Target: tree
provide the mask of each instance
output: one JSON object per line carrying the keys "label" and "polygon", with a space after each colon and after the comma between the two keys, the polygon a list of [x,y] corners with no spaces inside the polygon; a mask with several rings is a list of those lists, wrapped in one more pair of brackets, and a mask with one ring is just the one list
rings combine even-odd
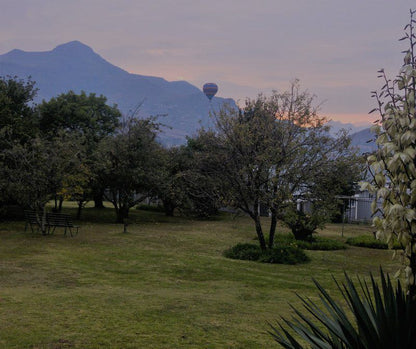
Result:
{"label": "tree", "polygon": [[[369,170],[372,176],[372,181],[361,184],[363,189],[375,194],[375,199],[372,207],[374,213],[381,213],[373,218],[373,223],[377,230],[377,237],[386,239],[390,246],[397,240],[403,247],[404,267],[409,295],[416,299],[416,159],[416,107],[415,103],[416,87],[416,56],[415,47],[416,43],[414,11],[411,11],[410,23],[405,27],[406,35],[400,40],[406,40],[409,45],[405,52],[404,63],[397,77],[393,80],[388,79],[383,69],[379,71],[379,77],[383,79],[384,84],[380,92],[374,91],[373,96],[377,101],[378,106],[371,112],[378,112],[380,118],[372,128],[376,135],[376,142],[378,146],[376,153],[368,157]],[[382,208],[377,207],[377,201],[380,197],[383,201]]]}
{"label": "tree", "polygon": [[0,147],[3,148],[8,145],[3,142],[13,141],[17,141],[23,144],[24,143],[35,136],[37,132],[37,120],[32,103],[37,91],[35,88],[35,83],[30,79],[26,80],[8,76],[0,78],[0,129],[2,133],[0,140]]}
{"label": "tree", "polygon": [[2,208],[5,204],[16,203],[13,197],[9,195],[9,183],[5,171],[8,165],[6,162],[6,152],[10,151],[15,145],[19,144],[23,147],[35,137],[38,132],[36,115],[33,108],[33,99],[36,94],[35,83],[30,79],[26,80],[8,76],[6,77],[0,77],[0,205]]}
{"label": "tree", "polygon": [[162,202],[165,213],[168,216],[173,216],[176,208],[183,207],[184,203],[186,200],[186,194],[184,188],[183,173],[190,168],[189,159],[187,155],[186,149],[183,145],[179,147],[165,148],[160,148],[160,153],[159,153],[161,165],[157,172],[160,176],[157,181],[158,183],[155,189],[157,196]]}
{"label": "tree", "polygon": [[305,181],[304,187],[294,196],[295,200],[284,209],[283,221],[291,228],[292,232],[297,240],[302,240],[311,239],[317,228],[323,228],[325,223],[343,214],[344,206],[337,197],[340,195],[353,195],[355,191],[356,185],[361,178],[361,175],[364,171],[364,163],[362,157],[356,156],[352,153],[350,154],[346,153],[342,155],[327,161],[320,162],[318,166],[310,173],[311,181]]}
{"label": "tree", "polygon": [[[16,141],[9,144],[0,154],[0,161],[3,165],[0,170],[0,177],[4,179],[7,185],[4,191],[6,198],[9,202],[14,202],[25,208],[34,209],[40,218],[45,213],[44,207],[57,191],[61,190],[65,176],[71,172],[71,168],[77,160],[77,145],[70,138],[58,137],[53,140],[47,140],[37,137],[23,144]],[[45,232],[46,227],[42,224],[42,231]],[[45,223],[42,219],[40,223]]]}
{"label": "tree", "polygon": [[123,223],[124,219],[128,217],[129,209],[148,197],[157,185],[157,179],[161,177],[156,173],[160,165],[159,151],[160,145],[155,141],[159,126],[152,117],[147,119],[130,119],[123,123],[118,133],[112,137],[108,137],[102,140],[97,153],[100,160],[99,164],[100,168],[97,172],[100,181],[106,189],[104,195],[113,205],[115,209],[117,217],[117,222]]}
{"label": "tree", "polygon": [[71,132],[80,134],[85,137],[85,141],[89,146],[94,148],[99,141],[108,135],[113,134],[119,124],[119,119],[121,118],[121,114],[116,105],[110,106],[106,104],[107,99],[104,95],[97,96],[93,93],[87,94],[83,91],[79,94],[69,91],[47,101],[43,101],[38,107],[40,115],[39,126],[42,132],[52,136],[62,129]]}
{"label": "tree", "polygon": [[[103,95],[98,96],[93,93],[87,94],[83,91],[79,94],[69,91],[47,101],[43,101],[39,106],[38,109],[40,115],[39,124],[40,129],[45,137],[52,138],[58,133],[64,131],[79,137],[83,139],[84,152],[83,167],[84,173],[92,172],[92,164],[98,144],[102,139],[114,133],[120,122],[121,114],[116,105],[110,106],[106,104],[107,100]],[[83,178],[85,191],[92,189],[93,193],[88,193],[94,196],[96,207],[103,207],[102,198],[104,189],[99,182],[95,181],[96,176],[91,176],[88,184]],[[77,195],[78,198],[87,197],[86,191],[81,195]]]}
{"label": "tree", "polygon": [[[247,100],[244,108],[239,110],[227,107],[215,115],[216,131],[201,131],[200,137],[204,137],[204,146],[206,150],[206,172],[215,177],[220,186],[221,193],[227,204],[248,214],[254,221],[260,245],[263,250],[273,247],[277,220],[284,218],[285,210],[303,197],[308,196],[318,184],[321,176],[325,176],[324,169],[334,170],[333,164],[340,159],[350,156],[349,139],[345,133],[336,138],[329,136],[326,119],[318,115],[318,107],[314,106],[314,97],[306,91],[301,91],[297,80],[291,84],[290,90],[282,93],[275,92],[268,98],[260,94],[256,100]],[[259,209],[261,203],[271,211],[271,222],[267,247],[261,223]]]}

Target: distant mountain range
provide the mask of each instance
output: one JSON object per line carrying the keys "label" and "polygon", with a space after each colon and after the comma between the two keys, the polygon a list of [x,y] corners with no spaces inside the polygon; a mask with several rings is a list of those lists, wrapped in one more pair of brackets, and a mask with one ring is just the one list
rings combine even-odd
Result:
{"label": "distant mountain range", "polygon": [[[106,96],[109,104],[117,104],[119,108],[125,115],[130,115],[140,104],[138,116],[162,115],[159,121],[168,126],[161,137],[164,143],[171,145],[184,143],[187,135],[192,135],[202,126],[210,126],[209,112],[220,108],[223,103],[228,103],[236,107],[234,100],[214,97],[210,102],[200,89],[185,81],[176,81],[170,82],[162,78],[142,75],[132,74],[108,62],[96,53],[89,47],[78,41],[74,41],[58,46],[51,51],[39,52],[27,52],[16,49],[0,56],[0,76],[10,75],[25,79],[31,76],[39,90],[35,102],[46,100],[71,90],[77,93],[83,91]],[[369,145],[364,141],[367,136],[364,130],[352,135],[353,143],[367,151]],[[342,128],[350,129],[352,133],[357,130],[352,124],[344,124],[337,122],[330,122],[334,132]]]}
{"label": "distant mountain range", "polygon": [[360,131],[352,134],[351,137],[351,142],[352,146],[359,148],[360,152],[363,153],[369,153],[374,151],[378,148],[375,142],[375,134],[370,131],[370,127],[365,129]]}
{"label": "distant mountain range", "polygon": [[53,51],[41,52],[27,52],[16,49],[0,56],[0,76],[10,75],[25,78],[31,76],[39,90],[36,102],[49,99],[70,90],[78,93],[82,90],[106,96],[109,104],[117,104],[119,108],[125,115],[129,115],[140,105],[138,116],[143,117],[151,115],[166,115],[160,118],[160,122],[172,128],[165,130],[164,139],[168,144],[175,144],[184,143],[186,135],[192,135],[199,127],[209,125],[210,121],[209,114],[210,110],[216,110],[224,103],[236,104],[232,99],[214,98],[210,102],[200,89],[185,81],[177,81],[169,82],[162,78],[132,74],[111,64],[97,54],[89,47],[78,41],[73,41],[56,47]]}

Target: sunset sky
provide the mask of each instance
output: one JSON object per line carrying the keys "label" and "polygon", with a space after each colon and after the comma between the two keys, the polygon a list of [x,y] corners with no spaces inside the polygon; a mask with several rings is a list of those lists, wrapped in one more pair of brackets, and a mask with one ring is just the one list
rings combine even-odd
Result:
{"label": "sunset sky", "polygon": [[355,123],[369,123],[375,118],[367,114],[375,103],[370,96],[370,91],[381,88],[381,81],[377,79],[377,70],[384,67],[389,76],[395,77],[401,65],[405,43],[397,41],[404,35],[403,28],[409,21],[409,10],[416,7],[415,0],[249,0],[70,0],[1,0],[0,23],[0,55],[16,48],[28,51],[47,51],[62,43],[79,39],[108,61],[132,73],[162,77],[168,80],[185,80],[200,88],[206,82],[216,82],[219,86],[219,96],[233,98],[241,103],[247,97],[254,98],[259,92],[270,93],[272,89],[284,91],[295,78],[300,79],[301,86],[317,96],[317,102],[322,102],[322,113],[332,119]]}

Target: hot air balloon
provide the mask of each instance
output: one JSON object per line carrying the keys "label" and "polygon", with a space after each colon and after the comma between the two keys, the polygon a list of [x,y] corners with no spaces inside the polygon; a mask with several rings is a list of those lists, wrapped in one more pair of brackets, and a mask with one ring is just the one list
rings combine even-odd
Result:
{"label": "hot air balloon", "polygon": [[211,100],[217,92],[218,90],[218,86],[214,83],[207,83],[203,85],[203,91],[206,96]]}

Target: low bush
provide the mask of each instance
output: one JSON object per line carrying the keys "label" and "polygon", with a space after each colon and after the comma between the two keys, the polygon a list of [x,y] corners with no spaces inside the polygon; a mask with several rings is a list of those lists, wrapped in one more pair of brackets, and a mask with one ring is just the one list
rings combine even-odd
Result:
{"label": "low bush", "polygon": [[275,236],[275,245],[277,244],[281,245],[284,244],[292,246],[296,246],[302,249],[311,250],[321,250],[325,251],[332,250],[340,250],[346,248],[345,244],[341,242],[336,240],[313,236],[305,240],[296,240],[293,234],[279,234]]}
{"label": "low bush", "polygon": [[[386,242],[379,240],[372,236],[368,235],[363,235],[359,236],[350,238],[347,239],[346,243],[353,246],[363,247],[375,249],[388,249],[388,245]],[[399,249],[402,247],[397,243],[393,245],[393,249]]]}
{"label": "low bush", "polygon": [[263,263],[282,264],[294,264],[305,263],[311,260],[305,253],[302,249],[294,246],[287,246],[283,245],[281,246],[277,246],[272,249],[266,251],[261,254],[258,261]]}
{"label": "low bush", "polygon": [[254,261],[258,260],[262,252],[260,247],[258,245],[246,243],[240,243],[224,251],[224,256],[231,259],[248,260]]}
{"label": "low bush", "polygon": [[328,239],[317,237],[316,237],[309,241],[296,241],[297,246],[303,249],[309,250],[313,250],[330,251],[337,250],[346,249],[346,245],[342,242],[335,240]]}
{"label": "low bush", "polygon": [[310,260],[303,250],[302,250],[296,246],[283,245],[277,246],[270,250],[262,251],[258,245],[246,243],[239,243],[224,252],[224,256],[228,258],[241,260],[258,261],[263,263],[280,264],[295,264],[308,262]]}

